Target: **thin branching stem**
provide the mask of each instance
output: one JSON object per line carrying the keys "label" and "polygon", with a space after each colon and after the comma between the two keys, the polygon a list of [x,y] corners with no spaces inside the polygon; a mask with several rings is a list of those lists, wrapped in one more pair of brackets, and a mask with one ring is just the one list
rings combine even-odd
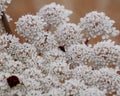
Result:
{"label": "thin branching stem", "polygon": [[12,34],[12,31],[10,27],[6,16],[4,12],[1,13],[3,13],[2,17],[2,21],[5,29],[8,34]]}

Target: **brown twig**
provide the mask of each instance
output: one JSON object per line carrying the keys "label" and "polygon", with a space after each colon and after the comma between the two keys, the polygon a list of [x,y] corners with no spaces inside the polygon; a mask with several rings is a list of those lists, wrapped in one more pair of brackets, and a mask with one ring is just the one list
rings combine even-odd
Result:
{"label": "brown twig", "polygon": [[4,12],[1,13],[3,13],[2,17],[2,21],[5,29],[8,34],[12,34],[12,31],[10,27],[6,16]]}

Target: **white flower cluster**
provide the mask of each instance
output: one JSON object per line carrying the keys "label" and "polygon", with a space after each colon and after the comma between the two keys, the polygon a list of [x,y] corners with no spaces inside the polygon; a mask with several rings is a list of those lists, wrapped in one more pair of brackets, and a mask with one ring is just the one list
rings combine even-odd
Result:
{"label": "white flower cluster", "polygon": [[120,86],[120,82],[119,84],[120,80],[120,78],[119,74],[116,74],[116,71],[114,69],[108,68],[102,68],[98,70],[97,69],[97,73],[95,70],[94,75],[96,79],[96,81],[94,78],[93,82],[93,86],[95,84],[97,88],[100,88],[98,89],[106,91],[110,94],[112,94],[119,90]]}
{"label": "white flower cluster", "polygon": [[40,17],[32,15],[26,15],[24,16],[23,16],[20,18],[19,19],[15,24],[16,24],[16,30],[18,33],[19,34],[22,36],[26,37],[25,38],[28,42],[32,42],[37,38],[39,33],[43,34],[41,33],[43,33],[42,30],[44,28],[43,25],[44,27],[44,22],[43,21]]}
{"label": "white flower cluster", "polygon": [[[82,65],[83,66],[76,67],[73,72],[73,78],[76,78],[81,81],[85,81],[84,82],[88,87],[89,85],[89,88],[95,87],[102,91],[103,92],[111,94],[113,94],[117,91],[119,90],[120,86],[119,82],[120,82],[119,78],[120,79],[119,73],[118,75],[115,70],[111,68],[102,68],[98,70],[92,70],[92,69]],[[114,96],[118,96],[120,95],[116,95]]]}
{"label": "white flower cluster", "polygon": [[5,64],[13,59],[12,58],[12,57],[6,53],[4,52],[2,53],[1,51],[0,56],[0,71],[6,70],[7,72],[6,67],[6,65]]}
{"label": "white flower cluster", "polygon": [[3,15],[2,12],[6,11],[7,5],[4,4],[8,4],[11,3],[11,0],[0,0],[0,20],[2,18],[1,15]]}
{"label": "white flower cluster", "polygon": [[1,51],[3,52],[8,48],[10,48],[8,47],[12,44],[15,44],[15,46],[18,42],[19,44],[19,39],[12,35],[8,34],[4,34],[0,35],[0,53]]}
{"label": "white flower cluster", "polygon": [[78,44],[83,41],[82,34],[77,25],[72,23],[65,23],[63,24],[57,28],[57,31],[55,33],[55,38],[59,45],[62,46],[68,47],[69,46],[73,44]]}
{"label": "white flower cluster", "polygon": [[43,20],[47,23],[48,27],[49,25],[57,27],[55,26],[57,26],[62,23],[66,22],[70,21],[69,20],[68,16],[72,14],[72,11],[65,9],[64,6],[58,5],[60,4],[52,3],[48,5],[47,5],[40,9],[38,13],[36,14],[39,16],[43,19],[45,19]]}
{"label": "white flower cluster", "polygon": [[17,44],[12,44],[8,47],[10,48],[7,48],[7,50],[8,54],[12,54],[10,55],[15,59],[13,60],[18,60],[22,62],[24,62],[28,59],[31,59],[37,55],[37,52],[35,47],[30,44],[26,43],[20,44],[21,43]]}
{"label": "white flower cluster", "polygon": [[37,48],[38,53],[42,53],[41,54],[45,52],[46,51],[52,50],[52,49],[56,48],[57,44],[58,45],[53,34],[50,32],[45,32],[43,33],[39,33],[38,38],[37,39],[33,41],[33,45]]}
{"label": "white flower cluster", "polygon": [[96,68],[99,68],[100,67],[114,65],[115,66],[119,66],[120,62],[119,57],[120,59],[120,46],[119,45],[115,45],[115,42],[111,41],[112,40],[108,40],[106,41],[98,42],[98,43],[94,45],[93,49],[94,51],[93,50],[94,53],[93,60],[92,60],[94,65],[92,65]]}
{"label": "white flower cluster", "polygon": [[[23,43],[20,43],[18,38],[12,35],[4,33],[0,34],[0,96],[110,96],[120,96],[120,65],[119,67],[120,61],[120,45],[116,45],[113,41],[109,40],[105,40],[93,45],[87,44],[85,40],[101,35],[103,37],[109,36],[107,37],[113,36],[114,33],[117,34],[113,26],[113,21],[106,16],[102,13],[92,12],[85,16],[78,25],[73,23],[68,22],[69,20],[68,16],[72,13],[60,5],[55,3],[51,3],[41,8],[37,15],[26,15],[21,17],[16,23],[16,30],[19,35],[23,36],[27,40]],[[50,28],[55,26],[56,30],[46,30],[46,26]],[[83,29],[86,32],[82,33]]]}
{"label": "white flower cluster", "polygon": [[80,93],[80,96],[106,96],[105,93],[106,92],[103,92],[98,89],[93,87],[94,88],[89,88],[85,90]]}
{"label": "white flower cluster", "polygon": [[66,54],[64,52],[57,48],[55,48],[48,51],[45,51],[43,55],[43,56],[47,63],[48,62],[52,62],[58,60],[66,60]]}
{"label": "white flower cluster", "polygon": [[[4,18],[5,19],[6,18],[9,23],[12,19],[10,16],[5,13],[3,14],[3,12],[5,12],[7,7],[6,3],[7,4],[11,3],[11,0],[0,0],[0,33],[6,32],[6,31],[4,27],[4,25],[2,19]],[[3,15],[5,16],[7,17],[2,17]]]}
{"label": "white flower cluster", "polygon": [[93,56],[93,52],[91,47],[84,44],[73,44],[75,45],[71,45],[68,49],[66,53],[67,53],[69,60],[69,61],[73,62],[73,65],[75,63],[80,64],[80,62],[86,64],[91,61],[91,60]]}
{"label": "white flower cluster", "polygon": [[31,44],[32,44],[36,47],[38,52],[42,54],[44,51],[48,51],[50,49],[54,48],[55,44],[56,46],[56,41],[54,39],[54,34],[53,36],[51,32],[45,32],[44,27],[44,25],[47,23],[43,22],[43,18],[42,20],[39,16],[35,15],[36,16],[32,15],[26,15],[24,16],[23,16],[20,18],[19,19],[16,23],[16,30],[18,33],[19,34],[24,37],[25,37],[26,41]]}
{"label": "white flower cluster", "polygon": [[109,37],[118,35],[120,32],[117,30],[115,29],[117,28],[113,27],[113,24],[116,22],[112,20],[109,20],[111,19],[102,12],[93,11],[87,14],[86,15],[86,16],[80,19],[79,27],[82,28],[84,33],[86,37],[90,39],[92,38],[96,38],[97,36],[101,36],[103,40],[104,39],[108,39]]}

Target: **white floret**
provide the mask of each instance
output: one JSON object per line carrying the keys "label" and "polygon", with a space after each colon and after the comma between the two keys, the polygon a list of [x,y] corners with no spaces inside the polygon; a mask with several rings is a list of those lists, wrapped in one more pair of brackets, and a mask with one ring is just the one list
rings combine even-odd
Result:
{"label": "white floret", "polygon": [[63,24],[57,28],[56,32],[55,33],[55,38],[59,45],[59,46],[63,46],[64,45],[66,47],[68,47],[73,44],[79,44],[79,43],[84,41],[83,36],[82,38],[83,35],[76,24],[70,23],[65,23]]}
{"label": "white floret", "polygon": [[75,45],[71,45],[68,49],[67,52],[68,58],[72,59],[70,61],[74,63],[81,64],[83,63],[86,64],[90,61],[93,55],[93,52],[91,47],[84,44],[73,44]]}
{"label": "white floret", "polygon": [[38,13],[36,14],[39,16],[43,19],[44,19],[44,21],[48,24],[46,25],[51,25],[56,27],[57,26],[62,23],[67,22],[69,21],[69,17],[67,16],[70,16],[72,13],[72,11],[65,9],[64,6],[54,3],[50,3],[52,4],[49,4],[40,9]]}
{"label": "white floret", "polygon": [[19,43],[19,38],[17,38],[13,35],[3,34],[1,35],[0,36],[0,50],[1,52],[5,52],[7,48],[9,48],[11,44],[15,44]]}
{"label": "white floret", "polygon": [[19,35],[20,33],[20,35],[25,37],[26,41],[31,43],[32,42],[36,39],[37,39],[39,33],[41,33],[42,34],[45,22],[44,24],[43,20],[38,16],[34,15],[26,15],[21,17],[20,17],[16,23],[15,22],[16,26],[16,30]]}
{"label": "white floret", "polygon": [[2,17],[1,16],[4,14],[2,12],[6,11],[7,7],[6,3],[7,4],[10,4],[11,2],[11,0],[0,0],[0,20]]}
{"label": "white floret", "polygon": [[93,50],[94,54],[94,57],[92,61],[94,62],[93,65],[93,67],[98,68],[99,68],[112,65],[117,66],[119,66],[120,61],[119,63],[120,53],[120,46],[119,45],[115,45],[115,42],[114,42],[110,40],[106,40],[108,41],[104,41],[98,42],[98,43],[94,45],[93,49],[94,51]]}
{"label": "white floret", "polygon": [[113,27],[113,24],[116,22],[112,20],[107,16],[106,17],[105,13],[101,12],[93,11],[89,13],[85,15],[86,16],[80,19],[79,27],[83,29],[83,31],[87,38],[96,38],[97,36],[101,36],[103,40],[104,39],[108,39],[109,37],[118,35],[120,32],[118,30],[117,31],[115,27]]}
{"label": "white floret", "polygon": [[106,96],[105,92],[104,91],[100,91],[99,89],[92,87],[94,88],[89,88],[79,93],[81,94],[78,96]]}

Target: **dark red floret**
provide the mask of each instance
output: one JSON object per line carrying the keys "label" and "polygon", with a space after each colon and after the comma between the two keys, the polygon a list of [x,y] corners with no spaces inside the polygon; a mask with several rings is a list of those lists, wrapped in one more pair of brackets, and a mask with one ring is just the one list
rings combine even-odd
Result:
{"label": "dark red floret", "polygon": [[10,88],[14,87],[18,84],[20,84],[20,82],[18,77],[13,75],[14,76],[11,76],[7,78],[7,82],[10,87]]}

